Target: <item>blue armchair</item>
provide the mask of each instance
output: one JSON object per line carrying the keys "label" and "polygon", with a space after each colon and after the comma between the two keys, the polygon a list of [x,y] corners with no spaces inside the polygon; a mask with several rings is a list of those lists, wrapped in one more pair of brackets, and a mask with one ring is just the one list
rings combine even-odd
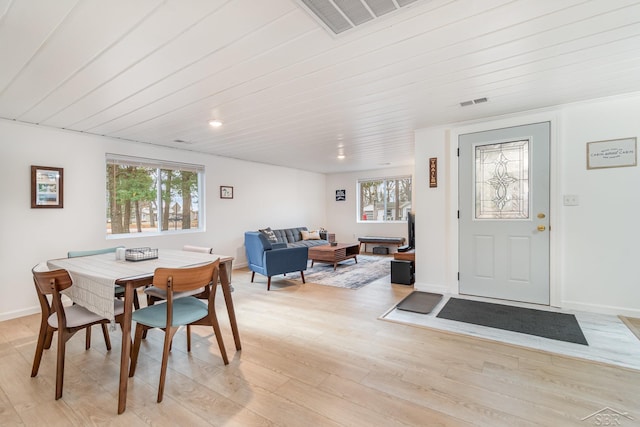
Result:
{"label": "blue armchair", "polygon": [[249,268],[252,272],[251,282],[254,282],[254,277],[256,272],[268,277],[268,283],[267,290],[270,290],[271,277],[276,275],[299,271],[301,275],[302,282],[305,283],[304,272],[307,268],[308,252],[308,247],[287,247],[286,243],[271,243],[261,232],[245,232],[245,248]]}

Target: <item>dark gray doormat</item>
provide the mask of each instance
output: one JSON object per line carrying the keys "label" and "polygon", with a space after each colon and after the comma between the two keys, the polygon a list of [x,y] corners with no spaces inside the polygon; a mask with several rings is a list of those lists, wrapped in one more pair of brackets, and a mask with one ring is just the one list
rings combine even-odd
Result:
{"label": "dark gray doormat", "polygon": [[442,295],[433,293],[418,291],[414,291],[406,297],[399,303],[397,304],[396,308],[401,310],[414,312],[424,314],[429,314],[442,298]]}
{"label": "dark gray doormat", "polygon": [[574,315],[484,302],[454,298],[450,298],[436,317],[457,321],[533,335],[578,344],[589,345]]}

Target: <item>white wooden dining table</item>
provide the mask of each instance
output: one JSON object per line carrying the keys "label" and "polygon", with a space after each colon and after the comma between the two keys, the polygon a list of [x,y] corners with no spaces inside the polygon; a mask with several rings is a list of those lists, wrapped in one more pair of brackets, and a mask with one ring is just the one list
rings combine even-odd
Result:
{"label": "white wooden dining table", "polygon": [[158,258],[138,261],[117,260],[115,253],[111,253],[72,258],[54,259],[47,262],[49,268],[60,268],[68,271],[75,283],[68,295],[71,300],[108,319],[114,319],[114,285],[125,286],[125,307],[122,337],[118,408],[118,415],[126,410],[127,384],[131,346],[131,333],[134,290],[139,287],[151,284],[155,268],[182,268],[220,259],[220,281],[234,339],[236,350],[241,350],[241,345],[232,298],[228,269],[234,257],[229,256],[168,249],[158,249]]}

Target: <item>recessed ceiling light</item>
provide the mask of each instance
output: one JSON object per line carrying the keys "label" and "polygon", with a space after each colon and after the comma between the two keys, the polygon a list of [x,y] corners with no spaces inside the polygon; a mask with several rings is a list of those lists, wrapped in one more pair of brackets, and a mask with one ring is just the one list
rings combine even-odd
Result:
{"label": "recessed ceiling light", "polygon": [[345,159],[345,155],[343,154],[339,154],[337,157],[337,159],[341,160]]}
{"label": "recessed ceiling light", "polygon": [[209,121],[209,124],[213,127],[221,127],[222,125],[223,124],[221,120],[216,119],[214,120]]}

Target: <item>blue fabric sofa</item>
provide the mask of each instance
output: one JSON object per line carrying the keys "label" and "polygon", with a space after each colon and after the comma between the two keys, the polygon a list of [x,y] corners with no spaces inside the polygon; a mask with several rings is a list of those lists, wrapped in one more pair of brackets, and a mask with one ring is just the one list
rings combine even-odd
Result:
{"label": "blue fabric sofa", "polygon": [[[308,227],[295,227],[293,228],[270,230],[274,233],[278,243],[282,244],[283,242],[288,247],[309,247],[329,244],[328,240],[324,239],[303,240],[302,231],[308,231]],[[322,232],[320,236],[323,236]]]}
{"label": "blue fabric sofa", "polygon": [[268,277],[267,290],[270,290],[271,280],[272,276],[298,271],[300,271],[302,282],[305,283],[304,272],[307,268],[308,252],[308,246],[289,247],[286,243],[271,243],[263,233],[255,231],[245,232],[245,249],[249,268],[252,272],[251,282],[253,282],[256,272]]}

